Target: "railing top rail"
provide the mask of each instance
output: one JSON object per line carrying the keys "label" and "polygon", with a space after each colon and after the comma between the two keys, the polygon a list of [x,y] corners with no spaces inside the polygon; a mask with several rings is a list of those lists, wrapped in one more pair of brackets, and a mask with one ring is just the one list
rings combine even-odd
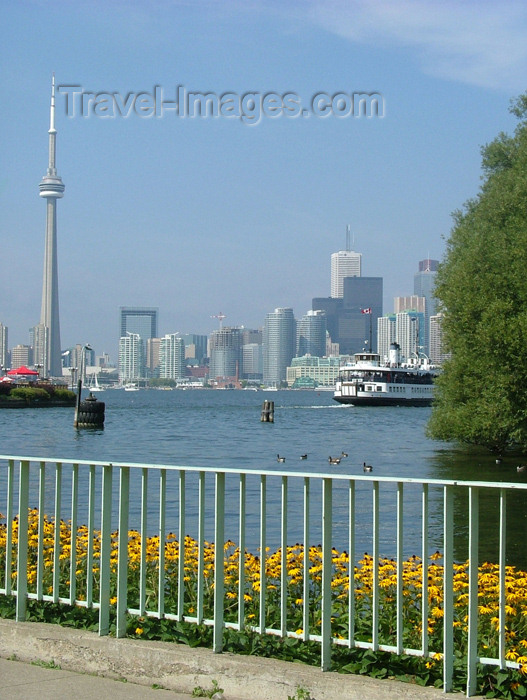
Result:
{"label": "railing top rail", "polygon": [[182,465],[172,465],[153,463],[143,463],[88,460],[64,458],[29,456],[0,455],[0,461],[9,460],[37,463],[41,462],[102,467],[109,466],[120,468],[143,469],[196,472],[232,474],[241,474],[262,476],[321,479],[331,479],[335,481],[358,481],[388,483],[426,484],[437,487],[451,486],[458,487],[500,488],[504,489],[527,490],[527,483],[522,483],[439,479],[427,478],[374,476],[370,473],[361,475],[347,473],[345,474],[275,470],[266,470],[244,469]]}

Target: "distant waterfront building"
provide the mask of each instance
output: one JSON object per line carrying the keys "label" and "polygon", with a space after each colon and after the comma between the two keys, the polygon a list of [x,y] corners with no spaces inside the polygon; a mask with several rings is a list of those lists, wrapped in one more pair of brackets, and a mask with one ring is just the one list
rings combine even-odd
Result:
{"label": "distant waterfront building", "polygon": [[[43,377],[49,377],[49,370],[50,365],[48,357],[49,347],[49,328],[45,323],[40,323],[30,329],[30,343],[33,349],[33,365],[38,368],[39,373]],[[61,370],[60,375],[56,374],[52,376],[62,376],[62,356],[61,359]]]}
{"label": "distant waterfront building", "polygon": [[243,345],[256,343],[257,344],[262,345],[263,339],[263,333],[262,329],[253,329],[241,327],[242,335],[242,341]]}
{"label": "distant waterfront building", "polygon": [[319,386],[330,387],[334,386],[338,375],[341,364],[350,359],[348,356],[318,357],[314,357],[310,355],[304,355],[306,356],[293,358],[289,367],[287,367],[287,385],[291,387],[304,384],[306,379],[310,379],[314,386]]}
{"label": "distant waterfront building", "polygon": [[389,351],[392,343],[396,342],[396,314],[388,314],[377,319],[377,352],[380,356],[381,363],[387,362],[389,358]]}
{"label": "distant waterfront building", "polygon": [[382,316],[383,282],[382,277],[349,277],[344,280],[344,293],[342,309],[339,314],[338,324],[340,352],[344,354],[353,354],[363,349],[374,350],[377,346],[377,318]]}
{"label": "distant waterfront building", "polygon": [[[70,357],[72,364],[69,366],[77,368],[79,373],[81,370],[81,366],[84,370],[82,380],[85,383],[87,379],[87,368],[95,366],[95,351],[90,347],[80,344],[76,344],[75,347],[70,349]],[[79,374],[77,378],[81,378]]]}
{"label": "distant waterfront building", "polygon": [[325,356],[326,352],[326,334],[327,328],[325,312],[320,310],[309,310],[297,323],[297,331],[296,354],[299,357],[306,355],[321,357]]}
{"label": "distant waterfront building", "polygon": [[183,378],[186,374],[185,370],[186,366],[185,359],[185,346],[182,338],[176,333],[166,335],[160,339],[159,356],[159,374],[160,378],[178,380]]}
{"label": "distant waterfront building", "polygon": [[133,381],[144,377],[144,344],[139,334],[128,332],[126,336],[121,337],[119,341],[119,358],[118,363],[119,381],[122,383]]}
{"label": "distant waterfront building", "polygon": [[11,364],[12,368],[17,368],[21,366],[25,366],[30,367],[33,363],[33,356],[32,347],[28,345],[18,345],[11,349]]}
{"label": "distant waterfront building", "polygon": [[35,327],[39,342],[45,342],[45,347],[38,346],[36,350],[38,354],[35,358],[35,364],[42,365],[41,376],[62,377],[62,370],[59,315],[57,247],[57,225],[56,206],[58,198],[62,198],[65,188],[61,178],[57,173],[55,161],[56,151],[55,106],[55,79],[53,74],[50,111],[49,146],[48,169],[39,186],[40,196],[46,199],[46,228],[41,311],[40,323]]}
{"label": "distant waterfront building", "polygon": [[209,376],[211,380],[219,378],[236,377],[240,377],[243,371],[242,364],[242,329],[235,327],[223,327],[218,330],[212,332],[210,336],[210,353]]}
{"label": "distant waterfront building", "polygon": [[242,378],[248,380],[254,380],[261,381],[263,378],[263,347],[261,343],[247,343],[242,345],[242,367],[243,369]]}
{"label": "distant waterfront building", "polygon": [[192,334],[183,334],[182,337],[185,347],[185,355],[186,359],[195,359],[200,366],[204,361],[207,356],[207,343],[208,339],[206,335]]}
{"label": "distant waterfront building", "polygon": [[129,334],[138,335],[142,344],[141,355],[141,365],[139,377],[143,378],[148,374],[146,360],[147,362],[147,340],[158,337],[158,308],[154,307],[130,307],[122,306],[119,308],[120,328],[120,338],[126,338]]}
{"label": "distant waterfront building", "polygon": [[295,354],[296,346],[296,323],[292,308],[277,308],[272,312],[268,313],[265,319],[263,335],[263,352],[264,356],[263,377],[264,383],[271,386],[278,386],[281,382],[286,380],[287,368]]}
{"label": "distant waterfront building", "polygon": [[[333,343],[338,343],[340,353],[351,355],[364,349],[377,347],[377,320],[382,314],[383,282],[382,277],[346,277],[344,281],[344,296],[340,298],[313,298],[312,303],[313,310],[324,310],[326,314],[327,328]],[[372,331],[370,345],[370,322]]]}
{"label": "distant waterfront building", "polygon": [[1,368],[7,368],[9,365],[8,336],[8,327],[1,323],[0,324],[0,364]]}
{"label": "distant waterfront building", "polygon": [[361,264],[362,254],[349,250],[334,252],[331,256],[331,289],[330,296],[334,298],[342,298],[344,294],[344,278],[351,277],[361,277]]}
{"label": "distant waterfront building", "polygon": [[103,354],[99,356],[96,356],[95,361],[95,366],[99,368],[109,368],[111,367],[110,356],[108,353],[103,352]]}
{"label": "distant waterfront building", "polygon": [[442,323],[444,315],[440,313],[435,315],[430,318],[430,350],[429,355],[430,359],[433,364],[441,365],[451,357],[451,353],[445,352],[443,338]]}
{"label": "distant waterfront building", "polygon": [[138,334],[145,343],[147,339],[158,337],[158,308],[148,307],[127,307],[123,306],[119,308],[120,314],[120,337],[126,337],[127,333],[131,333]]}
{"label": "distant waterfront building", "polygon": [[396,314],[405,311],[411,310],[423,313],[426,313],[426,299],[424,296],[412,295],[407,296],[394,297],[394,313]]}
{"label": "distant waterfront building", "polygon": [[429,354],[429,350],[430,318],[437,314],[437,301],[434,295],[434,291],[439,261],[427,258],[423,260],[419,261],[419,270],[414,276],[414,294],[426,299],[425,317],[424,352]]}
{"label": "distant waterfront building", "polygon": [[419,349],[423,346],[424,322],[424,312],[406,311],[396,314],[396,341],[400,347],[401,355],[405,360],[409,360],[412,356],[415,357],[421,350]]}
{"label": "distant waterfront building", "polygon": [[148,338],[146,341],[146,347],[145,366],[147,377],[159,377],[160,365],[160,350],[161,338]]}

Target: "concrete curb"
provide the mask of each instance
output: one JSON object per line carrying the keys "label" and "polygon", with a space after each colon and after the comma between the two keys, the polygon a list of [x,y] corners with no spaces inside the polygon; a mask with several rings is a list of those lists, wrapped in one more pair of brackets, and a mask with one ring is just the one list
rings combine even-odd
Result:
{"label": "concrete curb", "polygon": [[0,619],[0,657],[16,659],[23,662],[53,662],[62,669],[120,680],[151,687],[155,684],[163,688],[190,695],[196,686],[211,687],[214,678],[224,690],[224,700],[287,700],[288,695],[294,696],[299,686],[308,690],[314,700],[438,700],[445,697],[441,690],[417,686],[396,681],[376,680],[368,677],[322,672],[319,668],[260,657],[234,655],[229,653],[215,654],[210,649],[192,648],[180,644],[108,637],[100,637],[95,633],[51,624],[26,622],[18,623],[11,620]]}

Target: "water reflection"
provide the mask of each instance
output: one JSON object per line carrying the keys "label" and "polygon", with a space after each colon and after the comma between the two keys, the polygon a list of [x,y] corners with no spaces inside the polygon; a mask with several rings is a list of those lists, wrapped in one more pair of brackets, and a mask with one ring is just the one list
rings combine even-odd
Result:
{"label": "water reflection", "polygon": [[[527,484],[527,475],[516,471],[521,456],[512,454],[503,457],[500,464],[496,464],[496,457],[482,448],[472,447],[450,446],[449,449],[439,449],[429,457],[430,470],[435,478],[442,479],[465,480],[519,484]],[[527,569],[527,490],[507,490],[507,500],[506,559],[508,564]],[[500,508],[499,489],[481,488],[479,492],[479,555],[480,561],[498,561],[499,549],[499,518]],[[454,489],[454,542],[455,560],[462,561],[468,558],[469,513],[468,489]]]}

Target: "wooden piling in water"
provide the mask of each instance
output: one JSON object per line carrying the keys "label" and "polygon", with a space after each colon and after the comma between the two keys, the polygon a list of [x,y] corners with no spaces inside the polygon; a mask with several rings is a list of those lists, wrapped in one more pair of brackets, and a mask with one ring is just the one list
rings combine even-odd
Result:
{"label": "wooden piling in water", "polygon": [[264,400],[262,407],[261,418],[261,422],[269,422],[274,423],[274,401]]}

